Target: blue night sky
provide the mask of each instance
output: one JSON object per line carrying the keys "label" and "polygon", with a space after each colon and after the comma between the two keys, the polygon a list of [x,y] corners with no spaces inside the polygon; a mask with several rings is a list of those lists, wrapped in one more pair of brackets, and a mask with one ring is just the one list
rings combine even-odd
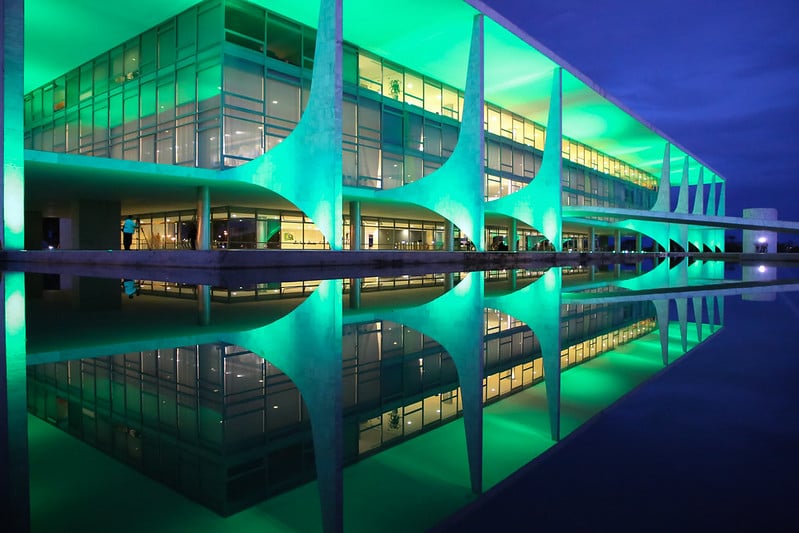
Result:
{"label": "blue night sky", "polygon": [[556,2],[537,0],[483,0],[596,83],[609,94],[713,167],[727,179],[727,215],[739,216],[745,207],[776,207],[782,220],[799,220],[799,29],[799,3],[795,0],[638,0],[569,0]]}

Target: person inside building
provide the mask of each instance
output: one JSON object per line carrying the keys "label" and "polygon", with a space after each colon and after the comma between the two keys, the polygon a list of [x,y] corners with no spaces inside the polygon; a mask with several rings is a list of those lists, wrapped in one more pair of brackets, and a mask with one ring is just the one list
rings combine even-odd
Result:
{"label": "person inside building", "polygon": [[137,222],[133,220],[132,215],[128,215],[124,222],[122,227],[123,239],[123,245],[125,250],[130,250],[132,243],[134,233],[138,227]]}

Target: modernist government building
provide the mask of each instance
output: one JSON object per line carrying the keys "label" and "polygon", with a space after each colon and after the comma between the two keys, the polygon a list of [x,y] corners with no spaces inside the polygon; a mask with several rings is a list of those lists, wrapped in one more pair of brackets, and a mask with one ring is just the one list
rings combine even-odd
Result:
{"label": "modernist government building", "polygon": [[[4,75],[4,249],[119,249],[121,220],[130,214],[140,222],[133,249],[194,248],[416,250],[643,250],[724,251],[725,180],[702,160],[636,116],[513,24],[477,0],[404,1],[378,5],[364,0],[332,1],[217,0],[165,2],[155,21],[127,36],[101,22],[109,14],[70,11],[65,17],[97,19],[91,34],[74,36],[97,50],[72,65],[64,65],[55,49],[34,65],[22,62],[21,1],[5,2]],[[60,16],[55,2],[28,0],[26,17]],[[131,5],[130,27],[148,18]]]}

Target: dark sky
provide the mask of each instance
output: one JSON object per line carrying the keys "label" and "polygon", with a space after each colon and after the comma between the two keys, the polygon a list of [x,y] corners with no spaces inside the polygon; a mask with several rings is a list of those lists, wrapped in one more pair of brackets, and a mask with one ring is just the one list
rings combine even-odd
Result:
{"label": "dark sky", "polygon": [[782,220],[799,220],[799,24],[799,0],[483,0],[592,80],[604,90],[722,174],[727,180],[727,215],[738,216],[745,207],[776,207]]}

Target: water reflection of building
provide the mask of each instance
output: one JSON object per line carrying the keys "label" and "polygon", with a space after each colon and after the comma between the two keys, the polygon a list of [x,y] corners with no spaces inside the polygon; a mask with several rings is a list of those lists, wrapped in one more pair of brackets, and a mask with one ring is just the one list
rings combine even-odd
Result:
{"label": "water reflection of building", "polygon": [[[306,409],[296,386],[275,366],[242,347],[226,344],[205,344],[30,366],[28,402],[31,412],[224,515],[235,512],[259,500],[314,478],[313,446]],[[457,373],[452,360],[435,339],[391,320],[346,323],[343,330],[344,459],[348,464],[458,417],[462,409]],[[561,367],[566,369],[654,330],[654,313],[647,301],[621,304],[570,304],[563,307]],[[485,374],[482,401],[491,403],[542,381],[542,359],[536,336],[526,325],[499,310],[485,309]]]}

